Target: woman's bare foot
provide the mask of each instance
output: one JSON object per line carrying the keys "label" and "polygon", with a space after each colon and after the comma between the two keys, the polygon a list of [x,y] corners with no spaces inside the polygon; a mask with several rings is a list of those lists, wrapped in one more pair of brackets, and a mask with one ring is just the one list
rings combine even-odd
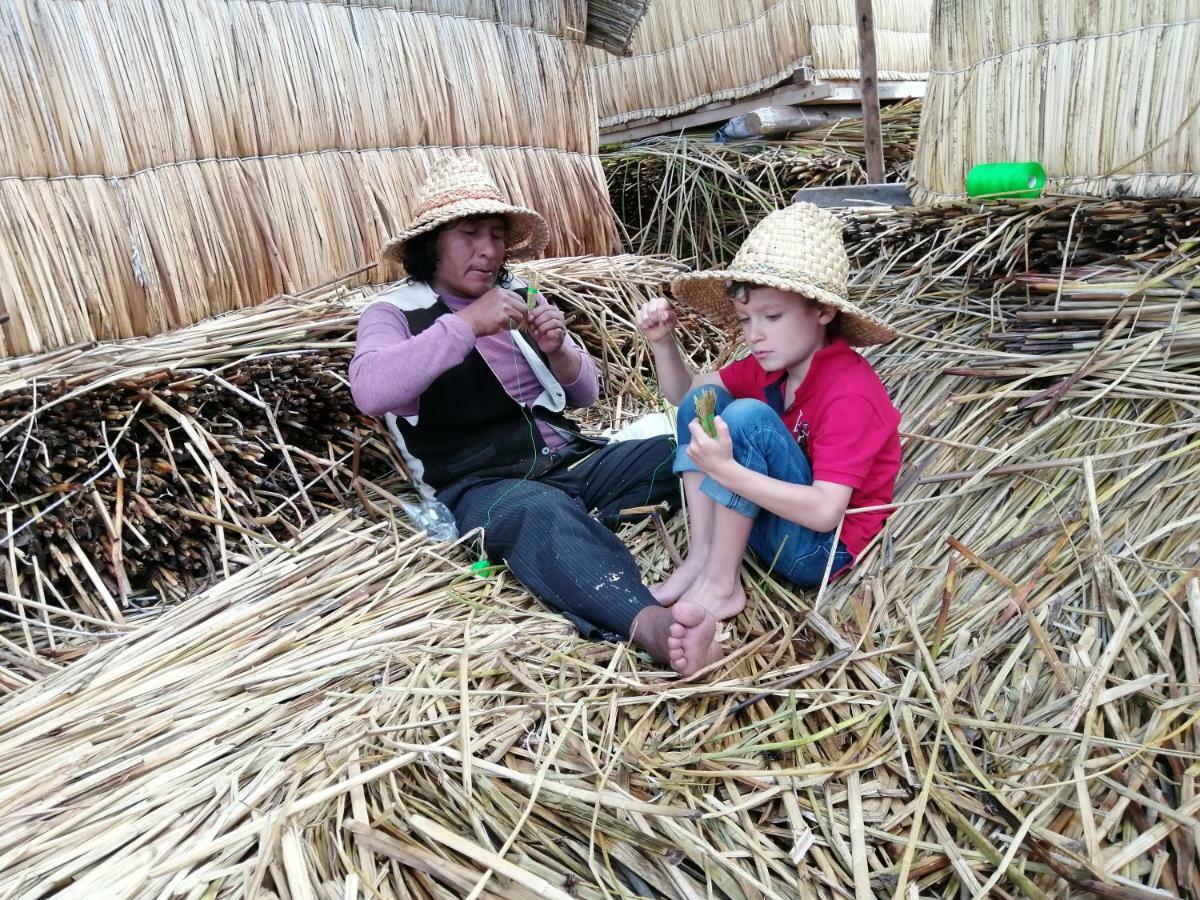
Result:
{"label": "woman's bare foot", "polygon": [[715,637],[717,621],[706,609],[685,601],[680,601],[670,609],[674,620],[670,627],[668,646],[671,667],[681,675],[688,676],[723,658],[723,650]]}
{"label": "woman's bare foot", "polygon": [[718,620],[733,618],[744,610],[747,602],[745,592],[737,576],[731,585],[702,577],[696,579],[679,599],[696,605],[708,611]]}
{"label": "woman's bare foot", "polygon": [[694,556],[690,556],[664,582],[648,587],[651,594],[661,606],[668,607],[675,603],[687,590],[694,582],[702,570],[702,562],[698,560],[693,562]]}

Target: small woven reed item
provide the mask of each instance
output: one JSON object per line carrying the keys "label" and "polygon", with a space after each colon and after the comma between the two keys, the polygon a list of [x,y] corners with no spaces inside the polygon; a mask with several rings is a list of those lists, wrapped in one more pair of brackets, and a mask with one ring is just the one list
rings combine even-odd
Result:
{"label": "small woven reed item", "polygon": [[715,414],[716,395],[714,390],[710,388],[699,391],[695,403],[696,414],[701,426],[709,437],[713,438],[717,437],[714,418]]}
{"label": "small woven reed item", "polygon": [[528,282],[526,296],[526,301],[528,309],[532,311],[536,308],[538,296],[538,278],[536,273],[532,273]]}

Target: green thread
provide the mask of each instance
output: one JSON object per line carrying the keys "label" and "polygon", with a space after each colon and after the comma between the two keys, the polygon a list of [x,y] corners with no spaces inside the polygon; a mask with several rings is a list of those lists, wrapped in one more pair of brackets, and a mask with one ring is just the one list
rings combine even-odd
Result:
{"label": "green thread", "polygon": [[673,446],[668,452],[667,456],[658,464],[652,472],[645,501],[642,505],[648,506],[653,495],[654,486],[658,473],[664,465],[673,460],[676,452]]}
{"label": "green thread", "polygon": [[[485,533],[492,520],[492,513],[497,505],[522,484],[529,480],[537,466],[538,450],[536,442],[534,418],[530,413],[528,419],[530,430],[532,453],[531,466],[524,476],[503,492],[489,507],[483,529]],[[523,387],[521,383],[520,368],[517,353],[516,338],[513,338],[513,356],[518,385],[518,394],[523,394]],[[513,323],[509,318],[508,323],[511,332]]]}

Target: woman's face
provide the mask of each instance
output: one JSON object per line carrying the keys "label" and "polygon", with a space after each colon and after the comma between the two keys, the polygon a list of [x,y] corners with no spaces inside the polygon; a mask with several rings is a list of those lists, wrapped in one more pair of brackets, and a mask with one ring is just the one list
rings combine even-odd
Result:
{"label": "woman's face", "polygon": [[506,222],[502,216],[483,216],[461,219],[447,226],[437,234],[436,245],[437,262],[433,280],[435,290],[458,297],[469,298],[480,297],[495,285],[499,270],[504,260],[506,248]]}

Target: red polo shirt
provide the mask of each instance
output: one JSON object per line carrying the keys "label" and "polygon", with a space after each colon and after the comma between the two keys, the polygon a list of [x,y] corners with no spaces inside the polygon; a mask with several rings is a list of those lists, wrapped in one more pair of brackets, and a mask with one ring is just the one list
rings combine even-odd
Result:
{"label": "red polo shirt", "polygon": [[[796,438],[812,464],[814,479],[852,487],[849,509],[890,504],[901,458],[899,435],[900,415],[870,363],[840,338],[836,338],[813,355],[807,375],[788,404],[781,396],[787,372],[766,372],[753,356],[729,364],[718,371],[724,385],[734,397],[762,400],[780,412],[781,419]],[[849,514],[842,525],[841,540],[855,558],[882,527],[892,509]]]}

